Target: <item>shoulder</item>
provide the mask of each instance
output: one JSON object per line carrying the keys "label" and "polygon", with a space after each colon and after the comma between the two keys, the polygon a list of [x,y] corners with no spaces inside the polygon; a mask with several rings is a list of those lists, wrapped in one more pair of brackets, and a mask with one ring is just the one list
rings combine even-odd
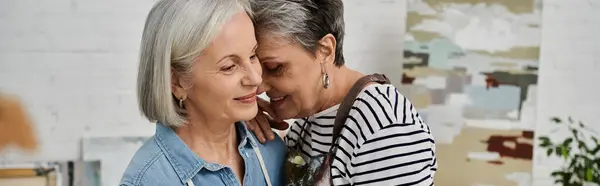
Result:
{"label": "shoulder", "polygon": [[[264,144],[258,143],[261,148],[266,150],[268,151],[277,152],[275,153],[284,152],[284,154],[287,149],[286,150],[286,146],[284,143],[282,139],[282,137],[277,136],[279,134],[275,133],[276,136],[275,137],[274,140],[271,140]],[[257,138],[256,141],[258,142]],[[255,135],[254,138],[256,138]]]}
{"label": "shoulder", "polygon": [[397,109],[399,104],[404,101],[405,98],[399,93],[395,87],[391,85],[371,84],[363,89],[356,97],[349,113],[350,119],[356,119],[360,121],[369,123],[374,122],[373,124],[384,125],[397,122],[398,118]]}
{"label": "shoulder", "polygon": [[156,182],[150,185],[160,182],[161,178],[166,178],[174,175],[173,179],[165,179],[168,180],[178,180],[174,171],[168,171],[173,169],[170,165],[165,155],[161,150],[155,140],[155,137],[152,137],[143,144],[136,152],[132,158],[123,175],[120,185],[134,186],[141,185],[147,185],[145,183]]}
{"label": "shoulder", "polygon": [[409,100],[400,93],[393,85],[387,84],[371,84],[363,89],[361,93],[356,98],[350,111],[349,116],[345,123],[351,127],[354,126],[364,135],[356,144],[359,149],[361,145],[371,143],[379,145],[385,145],[388,141],[397,145],[403,141],[407,140],[411,141],[416,139],[433,142],[432,136],[428,126],[422,119],[416,109]]}
{"label": "shoulder", "polygon": [[246,128],[246,125],[244,121],[240,121],[237,125],[238,127],[238,131],[240,131],[244,133],[244,135],[249,141],[253,146],[257,146],[262,153],[265,154],[267,153],[271,155],[276,155],[274,156],[280,155],[284,156],[287,152],[287,147],[283,141],[281,137],[280,138],[276,132],[274,132],[275,135],[274,140],[268,140],[264,143],[260,143],[254,132],[252,132]]}
{"label": "shoulder", "polygon": [[363,89],[356,97],[349,114],[346,124],[359,130],[363,136],[362,140],[365,140],[376,133],[376,132],[393,124],[415,124],[427,131],[429,130],[424,123],[416,109],[409,100],[400,93],[397,88],[392,85],[372,84]]}
{"label": "shoulder", "polygon": [[[280,137],[276,136],[275,136],[274,140],[270,140],[265,143],[259,143],[257,139],[254,139],[261,153],[261,154],[266,161],[267,164],[273,163],[274,165],[278,165],[282,164],[284,160],[287,153],[287,147],[286,145]],[[257,138],[255,137],[253,136],[253,138]]]}
{"label": "shoulder", "polygon": [[348,139],[355,139],[350,147],[354,147],[349,159],[345,163],[351,167],[347,172],[355,183],[377,183],[382,185],[404,183],[411,185],[417,185],[425,183],[428,185],[433,182],[431,178],[437,169],[437,162],[435,156],[435,142],[427,124],[423,121],[413,104],[392,85],[381,85],[377,84],[366,87],[356,98],[346,123],[347,127]]}

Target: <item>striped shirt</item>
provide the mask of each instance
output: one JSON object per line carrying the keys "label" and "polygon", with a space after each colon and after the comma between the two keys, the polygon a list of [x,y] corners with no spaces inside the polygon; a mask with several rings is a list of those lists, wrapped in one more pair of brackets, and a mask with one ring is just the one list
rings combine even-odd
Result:
{"label": "striped shirt", "polygon": [[[364,88],[355,100],[339,139],[338,146],[332,168],[330,169],[334,185],[433,185],[433,178],[437,168],[437,163],[435,155],[435,144],[429,128],[423,121],[412,104],[392,85],[372,84]],[[311,116],[294,121],[286,137],[285,141],[289,148],[297,148],[306,158],[322,156],[330,150],[334,121],[339,105],[338,105]],[[302,133],[303,138],[299,139]]]}

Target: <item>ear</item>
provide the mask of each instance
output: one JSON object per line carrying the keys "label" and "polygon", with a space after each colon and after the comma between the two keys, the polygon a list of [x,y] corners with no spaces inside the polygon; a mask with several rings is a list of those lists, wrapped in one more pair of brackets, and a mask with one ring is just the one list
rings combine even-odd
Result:
{"label": "ear", "polygon": [[335,37],[331,34],[327,34],[320,39],[318,43],[319,47],[318,45],[317,55],[320,59],[322,61],[325,63],[329,63],[333,64],[335,57],[335,50],[337,43]]}
{"label": "ear", "polygon": [[171,76],[171,84],[172,94],[178,99],[179,99],[185,96],[185,90],[183,86],[182,86],[180,82],[181,82],[180,77],[182,77],[178,75],[172,67],[170,72]]}

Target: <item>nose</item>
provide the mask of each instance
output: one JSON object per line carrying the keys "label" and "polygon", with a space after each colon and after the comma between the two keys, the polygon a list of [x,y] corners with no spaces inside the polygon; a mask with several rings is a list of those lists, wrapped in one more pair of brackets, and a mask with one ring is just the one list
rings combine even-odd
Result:
{"label": "nose", "polygon": [[261,69],[249,68],[247,68],[246,72],[246,76],[242,82],[243,85],[248,86],[255,86],[253,87],[259,86],[262,82],[262,74]]}

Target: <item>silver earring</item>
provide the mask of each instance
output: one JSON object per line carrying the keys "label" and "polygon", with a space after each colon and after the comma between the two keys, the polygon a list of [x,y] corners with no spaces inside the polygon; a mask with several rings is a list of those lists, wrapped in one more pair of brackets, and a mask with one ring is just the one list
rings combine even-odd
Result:
{"label": "silver earring", "polygon": [[183,102],[184,100],[182,96],[179,100],[179,107],[182,108],[183,108]]}
{"label": "silver earring", "polygon": [[324,73],[322,77],[323,86],[326,90],[327,89],[330,83],[328,75],[328,73]]}

